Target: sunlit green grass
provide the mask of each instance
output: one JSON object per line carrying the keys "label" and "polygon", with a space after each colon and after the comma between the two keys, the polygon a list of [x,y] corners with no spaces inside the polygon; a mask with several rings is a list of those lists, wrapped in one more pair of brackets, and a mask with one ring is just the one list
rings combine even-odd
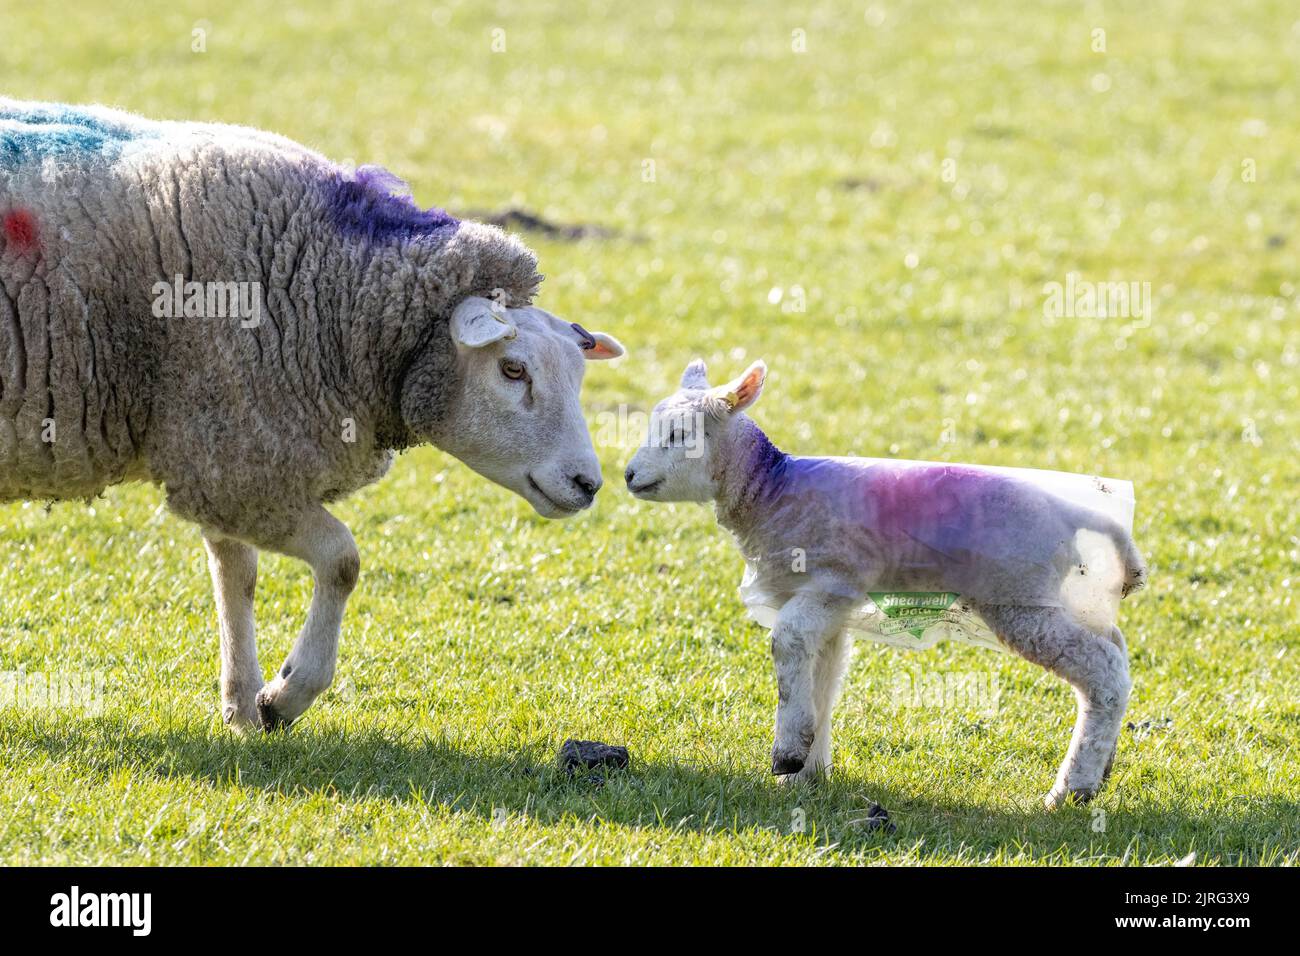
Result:
{"label": "sunlit green grass", "polygon": [[[1152,585],[1122,607],[1136,685],[1113,783],[1091,808],[1040,810],[1073,721],[1074,699],[1054,677],[1010,657],[944,646],[914,657],[863,644],[838,713],[836,778],[824,788],[778,788],[766,772],[775,689],[764,632],[744,621],[735,592],[742,566],[708,509],[639,504],[621,489],[628,444],[600,442],[607,484],[594,510],[564,524],[540,521],[524,504],[431,449],[404,455],[388,478],[337,507],[362,549],[363,578],[347,613],[337,684],[284,739],[236,740],[217,720],[215,613],[197,531],[164,513],[157,489],[119,487],[94,504],[0,506],[0,670],[106,676],[102,716],[28,707],[0,709],[0,861],[7,863],[1103,863],[1300,861],[1298,561],[1300,142],[1295,127],[1300,28],[1292,3],[1021,4],[422,4],[360,0],[288,10],[281,4],[8,5],[3,13],[0,90],[22,98],[109,102],[159,117],[219,119],[272,129],[353,162],[380,162],[411,181],[418,199],[458,210],[522,206],[560,222],[603,224],[621,237],[570,244],[534,240],[547,276],[540,304],[622,338],[630,357],[590,371],[584,396],[595,432],[601,412],[648,409],[696,354],[727,377],[762,356],[773,369],[756,417],[787,450],[981,462],[1107,474],[1136,482],[1136,535],[1152,566]],[[1042,288],[1074,271],[1084,279],[1151,283],[1153,320],[1047,318]],[[277,667],[304,617],[311,581],[301,564],[264,556],[257,601],[263,668]],[[570,735],[627,744],[633,768],[604,782],[564,780],[552,768],[557,746]],[[996,679],[999,707],[916,706],[898,699],[899,676]],[[889,809],[898,831],[873,834],[861,821],[873,800]],[[205,30],[206,53],[191,53],[193,29]]]}

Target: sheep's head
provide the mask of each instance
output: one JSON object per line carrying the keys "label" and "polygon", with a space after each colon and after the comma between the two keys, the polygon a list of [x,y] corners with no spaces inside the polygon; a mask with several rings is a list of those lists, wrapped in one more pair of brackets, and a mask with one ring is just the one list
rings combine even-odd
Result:
{"label": "sheep's head", "polygon": [[624,476],[629,490],[638,498],[657,501],[708,501],[716,498],[722,462],[717,459],[726,452],[727,441],[740,413],[752,405],[761,393],[766,372],[764,362],[755,362],[738,378],[722,386],[710,388],[704,362],[698,359],[686,367],[678,391],[656,405],[652,412],[646,441],[631,459]]}
{"label": "sheep's head", "polygon": [[[536,308],[507,309],[488,299],[471,296],[456,307],[448,325],[455,348],[455,394],[449,399],[443,423],[427,438],[480,474],[522,496],[545,518],[568,517],[590,505],[603,480],[581,409],[579,395],[586,361],[616,358],[624,353],[621,345],[609,335],[592,333]],[[404,390],[403,413],[410,425],[418,423],[420,411],[411,408]]]}

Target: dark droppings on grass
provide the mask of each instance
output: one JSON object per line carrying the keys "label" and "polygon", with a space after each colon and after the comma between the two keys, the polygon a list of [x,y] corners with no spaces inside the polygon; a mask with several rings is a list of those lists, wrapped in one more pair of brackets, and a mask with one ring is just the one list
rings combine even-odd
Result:
{"label": "dark droppings on grass", "polygon": [[471,211],[465,214],[464,218],[472,219],[509,230],[516,230],[534,233],[553,239],[568,241],[577,241],[587,239],[610,239],[619,237],[619,232],[608,227],[586,223],[568,224],[553,222],[523,208],[511,207],[497,212],[483,210]]}
{"label": "dark droppings on grass", "polygon": [[564,742],[559,755],[559,766],[571,777],[581,770],[621,770],[629,767],[630,757],[626,747],[605,744],[601,742],[573,739],[569,739]]}
{"label": "dark droppings on grass", "polygon": [[890,819],[888,811],[877,803],[872,802],[865,815],[851,821],[867,832],[875,832],[887,834],[894,834],[898,828]]}

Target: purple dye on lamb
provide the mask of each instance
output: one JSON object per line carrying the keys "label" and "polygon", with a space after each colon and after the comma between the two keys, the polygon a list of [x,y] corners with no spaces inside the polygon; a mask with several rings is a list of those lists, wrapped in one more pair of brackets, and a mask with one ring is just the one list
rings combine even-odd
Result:
{"label": "purple dye on lamb", "polygon": [[[1016,531],[1017,517],[1032,500],[1037,504],[1042,494],[1012,477],[971,467],[881,460],[787,456],[763,451],[766,439],[754,442],[750,455],[766,459],[762,491],[752,497],[766,501],[767,533],[781,540],[774,553],[796,538],[816,540],[818,532],[807,526],[809,513],[819,516],[818,523],[838,529],[835,537],[805,548],[810,565],[823,550],[833,564],[841,551],[861,548],[876,571],[875,583],[897,589],[949,590],[980,595],[980,582],[970,577],[984,559],[996,559],[1012,578],[1023,569],[1052,566],[1063,540],[1044,533],[1025,540]],[[925,584],[931,577],[944,587]]]}
{"label": "purple dye on lamb", "polygon": [[945,465],[941,466],[902,467],[895,470],[877,465],[877,473],[868,485],[871,504],[875,513],[875,526],[881,533],[893,537],[911,536],[917,528],[925,528],[942,539],[945,527],[964,535],[971,520],[979,515],[979,503],[993,491],[996,483],[1006,479],[976,470]]}
{"label": "purple dye on lamb", "polygon": [[380,166],[360,166],[353,175],[340,174],[330,185],[329,210],[335,225],[346,234],[373,241],[410,240],[427,236],[459,226],[459,220],[439,208],[420,209],[411,198],[406,184],[398,177]]}

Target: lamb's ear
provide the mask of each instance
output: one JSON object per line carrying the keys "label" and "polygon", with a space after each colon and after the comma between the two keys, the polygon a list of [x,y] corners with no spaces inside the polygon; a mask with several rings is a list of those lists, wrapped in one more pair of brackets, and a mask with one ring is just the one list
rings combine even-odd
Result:
{"label": "lamb's ear", "polygon": [[450,321],[450,330],[453,338],[459,345],[469,348],[478,348],[502,339],[514,338],[517,333],[517,329],[507,310],[496,302],[472,295],[461,302],[453,312]]}
{"label": "lamb's ear", "polygon": [[742,411],[753,405],[761,395],[767,370],[765,363],[761,360],[755,362],[738,378],[714,391],[725,403],[731,413]]}
{"label": "lamb's ear", "polygon": [[680,388],[703,389],[708,388],[707,373],[706,365],[703,359],[698,358],[688,364],[683,373],[680,384]]}

